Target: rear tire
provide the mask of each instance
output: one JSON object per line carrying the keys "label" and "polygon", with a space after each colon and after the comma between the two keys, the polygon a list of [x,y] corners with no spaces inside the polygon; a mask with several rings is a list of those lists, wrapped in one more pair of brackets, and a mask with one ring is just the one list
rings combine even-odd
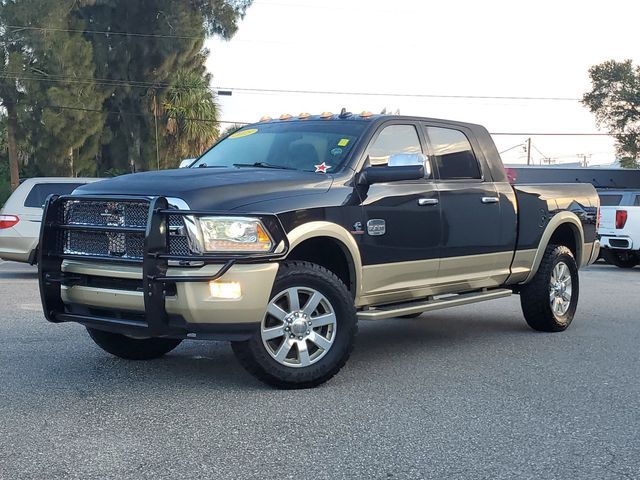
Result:
{"label": "rear tire", "polygon": [[181,339],[156,338],[136,339],[120,334],[108,332],[87,327],[87,331],[94,342],[103,350],[111,354],[124,359],[133,360],[146,360],[155,359],[161,357],[175,348],[181,343]]}
{"label": "rear tire", "polygon": [[258,331],[249,340],[242,342],[232,342],[232,348],[239,361],[247,371],[263,382],[278,388],[289,389],[311,388],[326,382],[344,366],[353,348],[357,331],[357,319],[353,298],[344,283],[332,272],[316,264],[302,261],[289,261],[281,264],[273,286],[268,309]]}
{"label": "rear tire", "polygon": [[607,258],[608,262],[620,268],[627,269],[633,268],[640,263],[640,259],[638,255],[634,252],[614,250],[607,252]]}
{"label": "rear tire", "polygon": [[525,319],[530,327],[535,330],[547,332],[557,332],[565,330],[571,323],[576,312],[579,294],[579,285],[578,268],[572,253],[567,247],[559,245],[549,245],[545,251],[542,261],[536,274],[529,283],[521,287],[520,292],[521,305]]}

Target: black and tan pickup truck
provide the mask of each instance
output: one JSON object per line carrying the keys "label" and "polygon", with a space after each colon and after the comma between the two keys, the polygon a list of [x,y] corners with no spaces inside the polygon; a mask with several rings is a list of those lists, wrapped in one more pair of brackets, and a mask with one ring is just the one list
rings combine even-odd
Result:
{"label": "black and tan pickup truck", "polygon": [[579,286],[578,269],[593,262],[600,252],[596,232],[599,202],[595,189],[587,184],[511,185],[487,129],[473,124],[426,118],[343,113],[338,114],[286,116],[249,125],[221,140],[187,168],[128,175],[83,186],[70,195],[49,197],[40,236],[39,269],[41,296],[46,318],[52,322],[76,322],[85,326],[94,342],[109,353],[128,359],[153,359],[172,351],[183,339],[229,340],[241,365],[261,380],[281,388],[313,387],[331,378],[345,364],[354,345],[358,321],[417,316],[433,310],[519,294],[526,321],[534,330],[560,332],[569,326],[577,309]]}

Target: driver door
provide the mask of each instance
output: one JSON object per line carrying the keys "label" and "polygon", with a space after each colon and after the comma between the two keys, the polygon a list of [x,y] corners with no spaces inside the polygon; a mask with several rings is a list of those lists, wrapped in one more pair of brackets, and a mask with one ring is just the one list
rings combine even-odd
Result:
{"label": "driver door", "polygon": [[394,166],[394,155],[404,154],[403,159],[410,158],[407,154],[412,154],[424,163],[426,175],[424,179],[378,183],[364,187],[360,192],[364,222],[362,229],[360,248],[363,265],[363,298],[366,303],[375,303],[399,301],[425,295],[425,288],[437,282],[441,236],[439,193],[434,181],[431,164],[425,154],[425,144],[419,125],[409,122],[389,122],[381,126],[372,139],[366,153],[367,159],[363,168],[382,166]]}

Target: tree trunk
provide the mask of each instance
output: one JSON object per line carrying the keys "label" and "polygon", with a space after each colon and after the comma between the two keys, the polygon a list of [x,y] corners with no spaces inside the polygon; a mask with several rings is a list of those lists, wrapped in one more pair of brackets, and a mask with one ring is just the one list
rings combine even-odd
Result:
{"label": "tree trunk", "polygon": [[69,152],[70,166],[70,175],[71,177],[75,177],[75,173],[74,166],[75,168],[74,161],[74,152],[73,148],[70,148]]}
{"label": "tree trunk", "polygon": [[17,120],[17,112],[15,103],[5,101],[4,105],[7,111],[7,136],[9,160],[11,188],[13,192],[20,185],[19,176],[19,167],[17,146],[16,142]]}

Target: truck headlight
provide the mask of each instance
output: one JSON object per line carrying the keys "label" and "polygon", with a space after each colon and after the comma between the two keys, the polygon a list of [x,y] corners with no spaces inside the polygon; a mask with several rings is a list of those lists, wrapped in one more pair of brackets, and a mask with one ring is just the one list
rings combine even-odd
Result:
{"label": "truck headlight", "polygon": [[254,218],[236,217],[225,217],[207,216],[197,218],[202,234],[202,251],[207,252],[267,252],[271,250],[273,243],[271,236],[260,220]]}

